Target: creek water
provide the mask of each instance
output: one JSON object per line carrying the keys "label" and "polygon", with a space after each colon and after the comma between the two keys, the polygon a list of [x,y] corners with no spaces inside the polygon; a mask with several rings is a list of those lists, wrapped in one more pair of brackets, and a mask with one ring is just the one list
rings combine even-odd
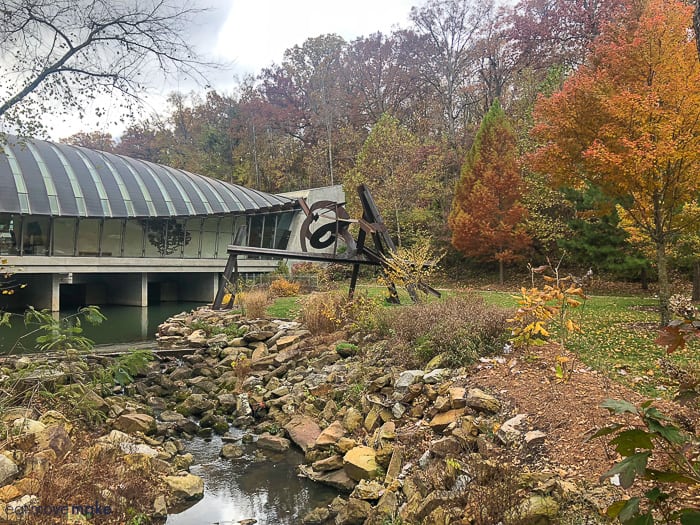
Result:
{"label": "creek water", "polygon": [[[118,345],[148,341],[154,341],[158,325],[165,321],[168,317],[183,311],[188,311],[203,305],[203,303],[175,302],[165,302],[153,304],[147,307],[138,307],[107,305],[99,307],[107,319],[99,325],[94,326],[87,323],[82,323],[83,335],[94,341],[97,351],[101,346],[112,345]],[[11,321],[11,327],[0,327],[0,353],[27,353],[34,352],[35,340],[40,333],[30,333],[37,328],[33,326],[26,327],[21,317],[17,316]],[[77,312],[77,308],[61,310],[59,316],[68,316]]]}
{"label": "creek water", "polygon": [[[185,443],[186,451],[192,453],[195,460],[189,471],[204,478],[205,488],[204,498],[185,511],[168,516],[167,525],[235,525],[242,519],[256,519],[258,525],[287,525],[298,524],[307,512],[318,506],[327,504],[337,495],[337,491],[296,476],[296,466],[303,461],[303,454],[293,449],[282,455],[267,454],[268,461],[256,461],[256,445],[243,445],[245,456],[236,460],[220,458],[219,453],[223,444],[220,437],[215,436],[210,439],[196,438]],[[150,341],[154,342],[158,325],[172,315],[198,307],[202,303],[159,303],[144,308],[106,305],[100,309],[107,319],[99,326],[83,323],[84,335],[95,342],[96,349],[127,349],[133,347],[142,347]],[[21,317],[13,319],[11,327],[0,327],[0,353],[34,353],[35,339],[39,333],[29,333],[37,327],[25,327]],[[72,315],[77,309],[60,311],[61,316]],[[231,428],[232,435],[242,437],[242,432]]]}
{"label": "creek water", "polygon": [[234,525],[242,520],[255,519],[258,525],[298,525],[307,512],[320,505],[326,505],[338,494],[335,490],[296,476],[296,466],[303,461],[303,455],[294,449],[281,454],[265,453],[267,460],[256,461],[256,445],[242,445],[246,455],[237,459],[225,459],[218,456],[223,443],[220,437],[216,436],[209,439],[196,438],[186,443],[186,451],[191,452],[196,459],[189,472],[203,477],[205,484],[204,498],[183,512],[169,516],[165,525],[207,525],[211,524]]}

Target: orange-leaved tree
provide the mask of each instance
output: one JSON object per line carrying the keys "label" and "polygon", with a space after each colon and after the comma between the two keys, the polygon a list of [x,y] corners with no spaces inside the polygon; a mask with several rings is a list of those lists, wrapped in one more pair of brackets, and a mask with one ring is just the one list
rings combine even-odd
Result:
{"label": "orange-leaved tree", "polygon": [[504,275],[504,265],[522,257],[522,252],[530,246],[532,240],[523,227],[527,212],[520,202],[523,186],[519,162],[516,137],[499,102],[495,101],[485,116],[462,168],[461,178],[456,188],[448,224],[452,232],[452,245],[467,256],[481,259],[497,261],[499,265],[499,277],[502,284]]}
{"label": "orange-leaved tree", "polygon": [[678,219],[684,205],[697,198],[700,187],[700,65],[694,52],[695,44],[690,35],[691,7],[677,0],[647,0],[634,20],[626,24],[610,24],[594,45],[587,64],[576,71],[559,92],[539,101],[535,109],[534,134],[543,144],[532,157],[535,168],[552,176],[555,183],[596,185],[619,202],[634,223],[653,243],[658,272],[661,321],[665,324],[669,320],[668,300],[670,296],[667,253],[678,234],[689,225]]}

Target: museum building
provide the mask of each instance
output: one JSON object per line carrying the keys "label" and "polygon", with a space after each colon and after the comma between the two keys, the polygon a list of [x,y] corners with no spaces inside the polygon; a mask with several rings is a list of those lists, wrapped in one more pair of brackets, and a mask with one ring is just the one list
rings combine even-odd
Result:
{"label": "museum building", "polygon": [[[17,278],[28,285],[11,297],[3,297],[3,307],[22,307],[26,305],[57,310],[63,301],[78,304],[119,304],[145,306],[151,301],[211,301],[217,288],[230,244],[286,249],[300,209],[295,199],[262,192],[173,168],[102,151],[32,139],[18,139],[8,135],[0,148],[0,258],[17,269]],[[241,272],[256,273],[269,271],[277,265],[277,261],[248,258],[241,261]]]}

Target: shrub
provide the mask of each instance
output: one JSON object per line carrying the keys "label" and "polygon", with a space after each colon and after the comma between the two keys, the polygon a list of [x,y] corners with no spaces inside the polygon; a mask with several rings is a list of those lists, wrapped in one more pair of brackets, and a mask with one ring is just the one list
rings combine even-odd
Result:
{"label": "shrub", "polygon": [[266,309],[270,301],[269,293],[265,290],[259,289],[252,289],[241,294],[241,304],[244,314],[250,319],[263,317],[266,313]]}
{"label": "shrub", "polygon": [[276,297],[289,297],[298,295],[300,291],[301,285],[300,283],[291,282],[283,278],[274,280],[270,285],[269,290],[270,294]]}
{"label": "shrub", "polygon": [[346,300],[340,292],[332,291],[326,292],[313,293],[303,298],[302,305],[300,313],[302,321],[313,334],[329,333],[335,331],[341,327],[342,323],[342,307]]}
{"label": "shrub", "polygon": [[381,312],[382,308],[379,299],[372,299],[367,293],[357,294],[351,301],[340,291],[330,291],[310,294],[302,300],[301,317],[308,329],[314,334],[329,333],[344,328],[353,331],[361,331],[365,332],[381,330],[383,319]]}
{"label": "shrub", "polygon": [[482,299],[474,294],[435,302],[390,309],[390,315],[387,322],[397,345],[410,345],[421,361],[426,362],[439,354],[445,353],[448,365],[458,366],[474,362],[478,357],[501,349],[507,338],[506,327],[507,310],[494,306],[486,305]]}

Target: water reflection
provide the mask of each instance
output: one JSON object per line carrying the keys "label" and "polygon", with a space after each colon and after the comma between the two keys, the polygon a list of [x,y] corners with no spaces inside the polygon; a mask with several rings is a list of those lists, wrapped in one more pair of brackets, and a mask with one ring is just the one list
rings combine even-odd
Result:
{"label": "water reflection", "polygon": [[[158,325],[172,315],[185,311],[189,311],[202,305],[204,303],[184,302],[165,302],[145,307],[106,305],[101,307],[101,311],[108,319],[96,327],[84,322],[82,326],[84,335],[94,341],[96,345],[109,345],[154,340]],[[12,320],[12,327],[0,327],[0,353],[8,352],[14,348],[14,353],[33,352],[36,337],[41,334],[26,335],[36,327],[25,327],[22,318],[16,315]],[[61,310],[60,315],[64,316],[74,314],[77,308]]]}
{"label": "water reflection", "polygon": [[246,519],[256,519],[258,524],[292,525],[300,523],[303,516],[315,507],[328,504],[337,494],[333,489],[296,477],[296,467],[303,459],[303,455],[295,450],[282,455],[268,455],[270,461],[254,462],[255,445],[248,446],[245,457],[235,460],[222,459],[218,456],[222,443],[220,438],[216,437],[209,441],[197,438],[187,445],[187,450],[195,455],[195,463],[189,471],[205,479],[205,494],[202,500],[182,513],[168,516],[167,525],[200,525],[216,523],[234,523]]}

